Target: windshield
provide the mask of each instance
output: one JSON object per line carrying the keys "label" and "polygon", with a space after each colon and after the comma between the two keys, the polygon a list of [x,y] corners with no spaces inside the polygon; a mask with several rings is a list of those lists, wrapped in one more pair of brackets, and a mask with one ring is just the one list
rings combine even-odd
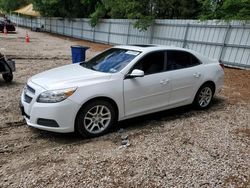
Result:
{"label": "windshield", "polygon": [[109,73],[115,73],[121,70],[129,63],[138,55],[141,53],[138,51],[129,50],[125,49],[112,48],[102,53],[87,61],[80,64],[83,67],[102,72]]}

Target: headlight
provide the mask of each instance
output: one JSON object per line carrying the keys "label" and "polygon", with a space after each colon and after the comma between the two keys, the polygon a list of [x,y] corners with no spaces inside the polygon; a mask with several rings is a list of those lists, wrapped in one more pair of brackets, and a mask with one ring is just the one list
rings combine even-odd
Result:
{"label": "headlight", "polygon": [[40,94],[37,100],[37,102],[44,103],[55,103],[60,102],[64,100],[70,96],[75,92],[77,88],[66,88],[68,89],[64,89],[56,90],[46,91]]}

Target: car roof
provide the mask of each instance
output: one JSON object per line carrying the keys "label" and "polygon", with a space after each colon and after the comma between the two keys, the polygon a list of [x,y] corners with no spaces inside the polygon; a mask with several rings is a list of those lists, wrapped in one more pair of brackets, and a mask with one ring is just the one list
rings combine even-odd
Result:
{"label": "car roof", "polygon": [[179,50],[191,52],[193,53],[193,50],[191,50],[183,48],[173,46],[169,46],[153,44],[136,44],[132,45],[121,45],[115,46],[112,48],[116,48],[132,50],[136,51],[145,52],[160,50]]}

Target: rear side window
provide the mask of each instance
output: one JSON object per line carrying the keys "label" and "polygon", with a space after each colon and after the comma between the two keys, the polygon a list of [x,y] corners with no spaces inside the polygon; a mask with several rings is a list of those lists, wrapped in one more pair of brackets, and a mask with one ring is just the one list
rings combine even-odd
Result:
{"label": "rear side window", "polygon": [[200,64],[199,60],[193,55],[187,52],[183,51],[179,51],[175,50],[176,51],[168,51],[167,54],[167,70],[174,70],[186,68],[198,65]]}

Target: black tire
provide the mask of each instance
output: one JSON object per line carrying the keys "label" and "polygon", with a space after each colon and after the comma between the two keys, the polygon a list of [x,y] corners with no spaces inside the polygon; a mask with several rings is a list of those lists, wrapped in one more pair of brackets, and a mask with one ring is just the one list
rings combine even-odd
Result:
{"label": "black tire", "polygon": [[202,85],[197,92],[195,98],[193,102],[194,107],[201,110],[204,109],[208,108],[211,104],[211,102],[213,98],[215,90],[214,86],[212,85],[214,84],[207,83],[203,85]]}
{"label": "black tire", "polygon": [[5,81],[5,82],[9,83],[12,82],[13,78],[13,74],[11,73],[4,73],[2,76]]}
{"label": "black tire", "polygon": [[[95,137],[97,137],[103,135],[109,131],[111,127],[115,124],[116,120],[116,114],[115,109],[113,105],[107,101],[103,100],[96,100],[88,103],[83,106],[79,111],[76,118],[75,125],[75,129],[77,133],[84,137],[90,138]],[[102,114],[100,108],[102,108],[103,112],[107,112],[105,113],[109,115],[99,115]],[[108,119],[110,114],[110,119],[108,120],[103,120],[104,118]],[[96,115],[95,114],[95,110],[97,110]],[[92,131],[88,129],[93,129]],[[99,117],[94,117],[94,116],[98,116]],[[99,107],[99,111],[98,113],[98,109]]]}

